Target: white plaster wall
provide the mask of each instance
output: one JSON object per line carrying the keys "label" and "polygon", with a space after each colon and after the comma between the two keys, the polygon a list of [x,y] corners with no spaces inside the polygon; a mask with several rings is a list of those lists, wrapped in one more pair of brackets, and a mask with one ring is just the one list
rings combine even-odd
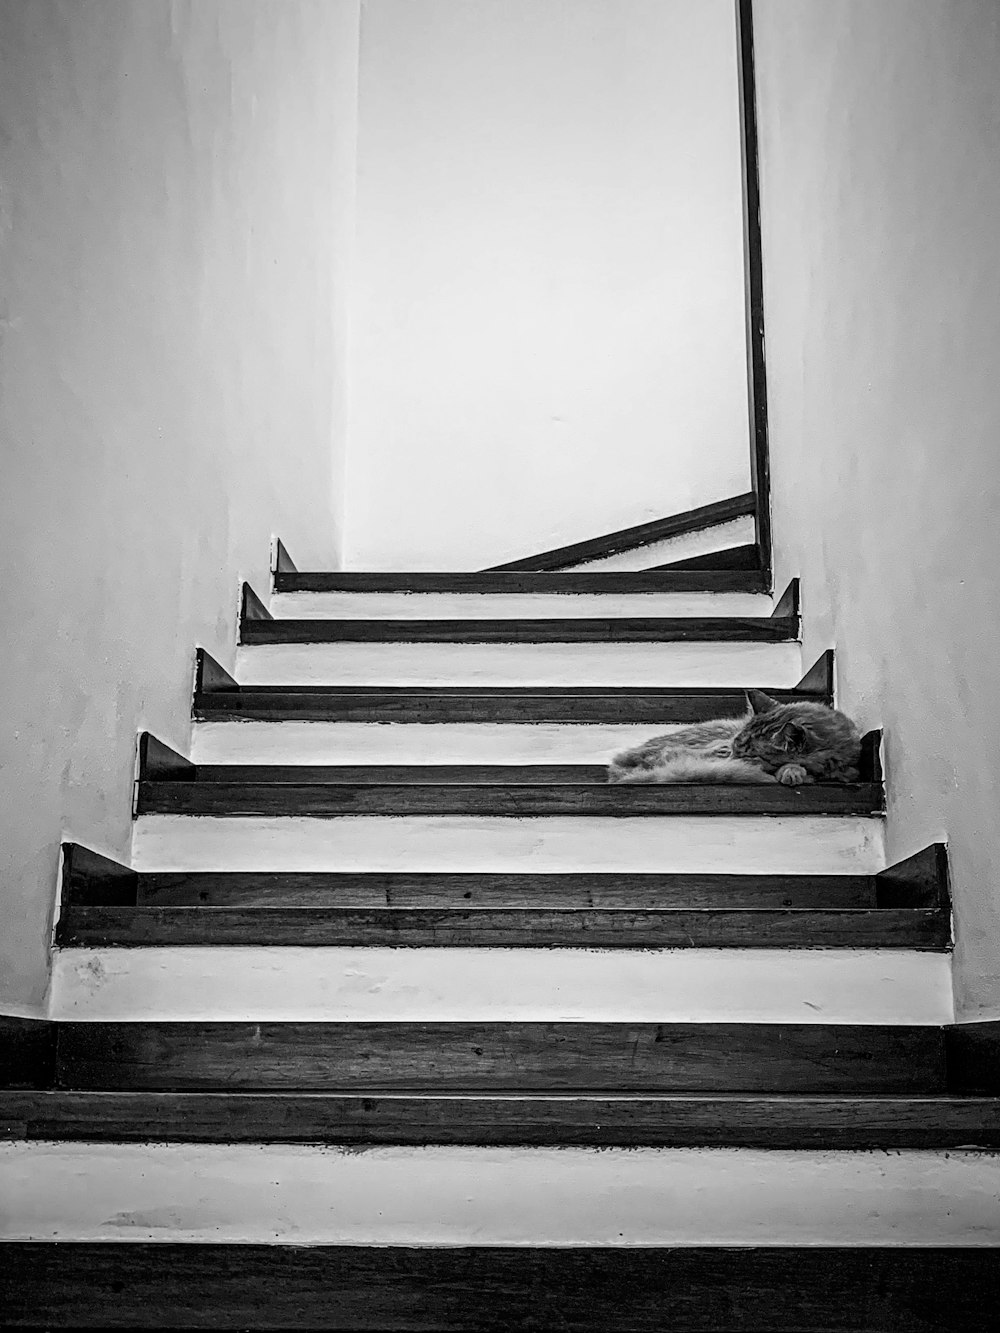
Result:
{"label": "white plaster wall", "polygon": [[791,572],[804,576],[806,661],[835,641],[841,698],[865,729],[881,723],[886,729],[888,772],[888,858],[890,862],[941,836],[949,840],[956,913],[955,996],[960,1017],[1000,1016],[1000,726],[996,701],[1000,655],[1000,373],[1000,157],[1000,7],[992,0],[758,0],[756,7],[767,335],[778,587]]}
{"label": "white plaster wall", "polygon": [[352,314],[353,363],[345,563],[354,568],[475,568],[640,522],[749,490],[739,132],[734,5],[730,0],[366,0],[362,21],[356,302]]}
{"label": "white plaster wall", "polygon": [[123,859],[128,854],[133,753],[137,728],[147,727],[180,749],[188,744],[193,645],[203,643],[221,662],[232,664],[238,578],[265,585],[270,534],[277,530],[303,563],[332,564],[339,544],[333,491],[344,411],[345,252],[337,240],[351,233],[359,0],[142,0],[25,0],[0,6],[0,423],[3,457],[0,520],[4,546],[0,796],[0,1004],[6,1010],[37,1011],[45,996],[48,937],[60,837],[78,839]]}

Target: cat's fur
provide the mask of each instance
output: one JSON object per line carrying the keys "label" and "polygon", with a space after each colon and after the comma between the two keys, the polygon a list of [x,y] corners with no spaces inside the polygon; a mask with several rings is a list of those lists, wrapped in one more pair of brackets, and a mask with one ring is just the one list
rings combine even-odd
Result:
{"label": "cat's fur", "polygon": [[816,702],[779,703],[760,691],[748,691],[749,712],[741,717],[708,721],[679,728],[616,755],[609,766],[608,781],[618,783],[780,783],[792,785],[815,782],[857,782],[861,740],[857,728],[843,713]]}

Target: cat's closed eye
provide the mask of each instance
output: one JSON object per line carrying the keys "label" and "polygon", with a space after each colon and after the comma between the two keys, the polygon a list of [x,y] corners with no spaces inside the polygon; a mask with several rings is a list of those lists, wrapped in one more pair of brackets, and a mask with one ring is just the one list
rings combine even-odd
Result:
{"label": "cat's closed eye", "polygon": [[785,751],[793,751],[802,749],[806,742],[806,735],[799,726],[789,725],[780,733],[779,744],[780,748]]}

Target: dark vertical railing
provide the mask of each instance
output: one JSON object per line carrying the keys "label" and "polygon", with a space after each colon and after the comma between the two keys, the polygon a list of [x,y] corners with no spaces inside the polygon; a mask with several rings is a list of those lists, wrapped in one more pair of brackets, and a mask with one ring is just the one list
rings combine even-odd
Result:
{"label": "dark vertical railing", "polygon": [[744,235],[749,409],[751,436],[751,483],[756,499],[756,536],[762,566],[769,574],[772,567],[769,458],[764,333],[764,316],[756,98],[754,61],[752,0],[736,0],[744,213]]}

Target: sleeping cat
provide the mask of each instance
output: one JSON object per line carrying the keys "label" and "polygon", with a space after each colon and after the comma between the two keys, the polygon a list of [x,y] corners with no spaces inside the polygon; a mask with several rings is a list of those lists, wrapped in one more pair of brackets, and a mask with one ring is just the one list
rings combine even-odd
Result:
{"label": "sleeping cat", "polygon": [[713,720],[682,727],[616,755],[609,765],[608,781],[618,783],[748,783],[779,782],[790,786],[817,781],[855,782],[859,779],[860,737],[855,725],[841,712],[816,702],[779,703],[760,691],[751,689],[748,693],[749,712],[742,717]]}

